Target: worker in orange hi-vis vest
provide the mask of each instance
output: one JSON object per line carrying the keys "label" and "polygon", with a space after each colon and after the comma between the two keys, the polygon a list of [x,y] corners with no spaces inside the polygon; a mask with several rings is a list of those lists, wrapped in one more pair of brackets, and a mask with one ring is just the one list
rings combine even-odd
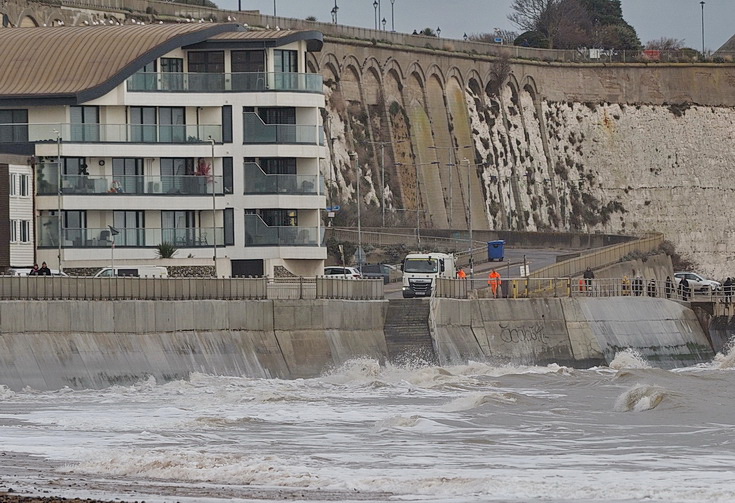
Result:
{"label": "worker in orange hi-vis vest", "polygon": [[493,297],[498,298],[498,291],[499,287],[502,283],[500,274],[497,270],[493,268],[491,272],[489,273],[488,278],[488,285],[492,288]]}
{"label": "worker in orange hi-vis vest", "polygon": [[457,273],[457,278],[460,279],[466,279],[467,276],[464,270],[463,269],[459,269]]}

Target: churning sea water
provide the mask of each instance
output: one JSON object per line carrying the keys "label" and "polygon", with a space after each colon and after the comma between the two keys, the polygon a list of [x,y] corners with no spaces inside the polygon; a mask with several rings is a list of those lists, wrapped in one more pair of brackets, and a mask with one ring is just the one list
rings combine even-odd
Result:
{"label": "churning sea water", "polygon": [[449,367],[382,367],[372,360],[356,360],[319,378],[290,381],[191,375],[189,380],[160,384],[151,380],[129,387],[112,387],[104,390],[12,391],[0,386],[0,492],[10,487],[19,493],[154,502],[219,502],[288,499],[300,501],[545,502],[735,502],[735,354],[720,354],[709,364],[677,370],[659,370],[628,351],[618,355],[608,368],[516,367],[478,363]]}

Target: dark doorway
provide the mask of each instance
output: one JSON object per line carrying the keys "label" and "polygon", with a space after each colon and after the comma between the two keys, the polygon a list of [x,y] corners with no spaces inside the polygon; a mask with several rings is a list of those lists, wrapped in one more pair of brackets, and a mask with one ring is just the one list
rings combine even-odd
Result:
{"label": "dark doorway", "polygon": [[263,277],[264,267],[263,260],[259,259],[252,259],[250,260],[232,260],[231,264],[233,277]]}

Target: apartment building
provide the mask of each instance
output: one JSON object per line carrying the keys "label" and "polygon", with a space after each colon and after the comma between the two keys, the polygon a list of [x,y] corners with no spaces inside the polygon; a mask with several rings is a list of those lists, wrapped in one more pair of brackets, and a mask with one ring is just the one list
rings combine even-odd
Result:
{"label": "apartment building", "polygon": [[[162,263],[216,264],[217,275],[321,275],[326,254],[321,214],[327,202],[319,164],[326,154],[320,110],[325,106],[321,75],[306,73],[307,52],[321,50],[322,37],[320,32],[277,30],[257,31],[235,24],[177,24],[6,29],[0,32],[0,153],[26,156],[36,194],[30,229],[38,260],[60,269],[108,266],[112,260],[121,263],[156,263],[162,243],[176,247],[176,256]],[[24,190],[21,180],[9,181],[17,191]]]}

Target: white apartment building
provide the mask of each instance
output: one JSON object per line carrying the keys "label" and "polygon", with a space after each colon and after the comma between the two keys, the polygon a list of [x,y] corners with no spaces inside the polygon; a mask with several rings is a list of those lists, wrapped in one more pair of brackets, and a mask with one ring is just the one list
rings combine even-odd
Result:
{"label": "white apartment building", "polygon": [[[234,24],[165,24],[151,25],[0,29],[0,153],[27,155],[35,177],[35,210],[30,227],[39,263],[45,261],[53,268],[99,267],[115,263],[215,264],[219,276],[294,274],[308,276],[322,273],[326,252],[321,214],[326,205],[325,188],[319,167],[326,154],[321,116],[324,100],[321,75],[306,73],[307,52],[321,50],[322,33],[311,31],[256,31]],[[159,244],[170,243],[178,249],[174,259],[157,260]]]}
{"label": "white apartment building", "polygon": [[17,164],[9,163],[8,168],[8,178],[9,184],[8,189],[9,227],[9,267],[31,267],[34,263],[34,238],[33,177],[32,167],[25,164]]}

